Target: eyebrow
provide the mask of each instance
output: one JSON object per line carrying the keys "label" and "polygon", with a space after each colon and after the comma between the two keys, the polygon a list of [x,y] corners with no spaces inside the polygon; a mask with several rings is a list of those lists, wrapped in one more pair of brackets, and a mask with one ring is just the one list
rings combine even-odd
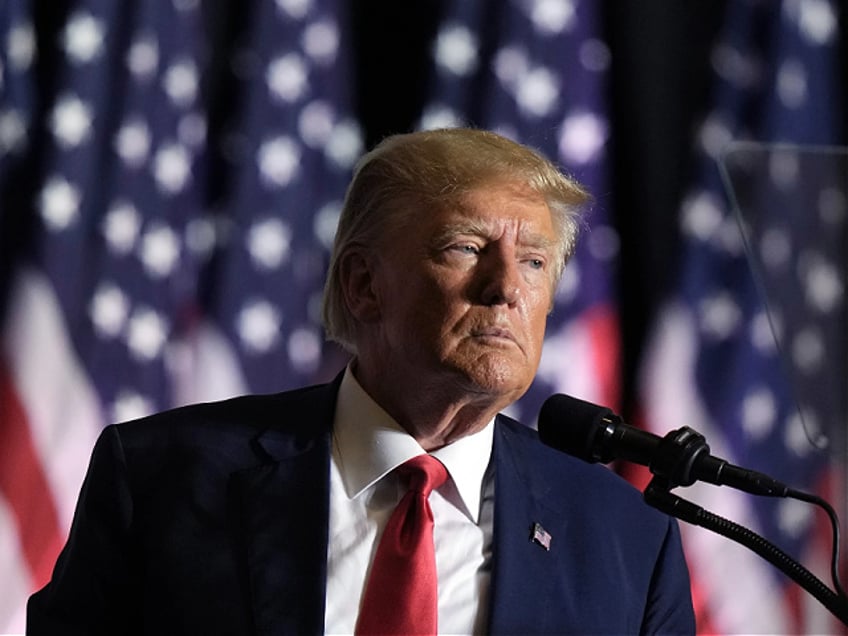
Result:
{"label": "eyebrow", "polygon": [[[470,216],[463,220],[445,225],[443,229],[434,236],[434,243],[442,244],[459,235],[471,235],[489,239],[494,237],[493,224],[482,219]],[[557,241],[539,233],[525,230],[521,230],[519,236],[520,244],[540,249],[556,251],[557,247]]]}

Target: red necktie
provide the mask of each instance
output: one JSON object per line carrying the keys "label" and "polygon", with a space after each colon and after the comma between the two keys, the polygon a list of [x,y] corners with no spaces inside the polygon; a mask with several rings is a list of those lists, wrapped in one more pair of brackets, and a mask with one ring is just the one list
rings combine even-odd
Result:
{"label": "red necktie", "polygon": [[428,455],[420,455],[408,461],[397,469],[401,478],[408,479],[409,489],[396,507],[388,521],[376,552],[364,594],[356,627],[356,635],[382,634],[386,635],[437,634],[437,607],[438,595],[433,534],[433,516],[428,501],[431,491],[444,483],[447,477],[446,468],[436,459]]}

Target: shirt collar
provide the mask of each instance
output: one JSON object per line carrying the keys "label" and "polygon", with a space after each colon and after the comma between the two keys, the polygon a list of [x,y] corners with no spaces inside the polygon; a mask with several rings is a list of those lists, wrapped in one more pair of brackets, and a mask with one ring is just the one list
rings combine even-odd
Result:
{"label": "shirt collar", "polygon": [[[369,396],[357,381],[348,365],[340,386],[334,423],[334,451],[347,496],[353,499],[407,460],[426,452],[415,439]],[[467,515],[477,524],[483,481],[491,454],[493,438],[493,424],[490,422],[480,431],[430,453],[445,465],[456,488]]]}

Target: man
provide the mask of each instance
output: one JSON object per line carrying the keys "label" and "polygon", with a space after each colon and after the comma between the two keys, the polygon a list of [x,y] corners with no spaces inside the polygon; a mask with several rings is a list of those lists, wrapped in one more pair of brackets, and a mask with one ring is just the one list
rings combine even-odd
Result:
{"label": "man", "polygon": [[[498,413],[525,393],[539,364],[546,319],[562,269],[573,251],[584,190],[535,152],[489,132],[456,129],[390,137],[362,159],[352,182],[340,221],[325,294],[325,324],[329,335],[351,351],[353,360],[333,384],[267,396],[248,396],[220,403],[186,407],[106,429],[95,449],[70,537],[49,584],[29,600],[29,634],[300,634],[365,632],[371,603],[387,618],[406,611],[390,599],[393,584],[369,590],[392,512],[407,488],[397,468],[413,457],[432,454],[446,481],[429,495],[427,512],[435,521],[429,543],[436,574],[430,631],[443,633],[574,634],[694,633],[687,571],[675,522],[644,505],[638,492],[606,469],[583,463],[541,445],[535,432]],[[427,575],[399,573],[417,584]]]}

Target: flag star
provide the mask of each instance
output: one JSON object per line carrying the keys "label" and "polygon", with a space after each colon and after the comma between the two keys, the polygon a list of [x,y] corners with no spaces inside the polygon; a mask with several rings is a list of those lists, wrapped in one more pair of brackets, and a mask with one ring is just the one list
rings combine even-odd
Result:
{"label": "flag star", "polygon": [[590,38],[582,43],[579,50],[579,59],[584,68],[590,71],[597,72],[606,71],[610,66],[612,57],[609,47],[601,39]]}
{"label": "flag star", "polygon": [[206,139],[206,134],[207,130],[205,117],[200,112],[191,112],[182,116],[178,124],[178,137],[184,145],[196,148],[202,147]]}
{"label": "flag star", "polygon": [[140,38],[133,43],[127,54],[127,66],[131,73],[139,79],[143,79],[151,77],[155,72],[158,66],[159,60],[159,52],[158,43],[155,37],[150,36]]}
{"label": "flag star", "polygon": [[794,412],[788,419],[784,430],[783,441],[787,449],[799,457],[804,457],[817,448],[825,448],[827,444],[826,438],[821,434],[817,418],[810,408],[802,407],[801,412]]}
{"label": "flag star", "polygon": [[179,259],[180,253],[180,244],[175,232],[168,225],[158,225],[148,230],[142,237],[140,248],[140,258],[148,272],[155,277],[163,277],[172,273]]}
{"label": "flag star", "polygon": [[350,169],[362,153],[364,144],[361,129],[355,121],[349,119],[340,122],[334,127],[325,147],[325,153],[332,163],[342,169]]}
{"label": "flag star", "polygon": [[105,30],[102,21],[88,13],[80,11],[73,15],[66,26],[64,33],[64,43],[65,49],[72,61],[83,64],[92,61],[102,50]]}
{"label": "flag star", "polygon": [[820,191],[817,205],[819,217],[823,223],[829,226],[835,226],[839,227],[843,225],[848,214],[848,203],[845,192],[838,187],[825,187]]}
{"label": "flag star", "polygon": [[[28,139],[26,122],[20,111],[13,109],[0,111],[0,157],[4,154],[12,154],[18,152],[24,148]],[[2,75],[2,68],[0,68],[0,75]]]}
{"label": "flag star", "polygon": [[338,201],[332,201],[319,209],[315,215],[313,222],[313,230],[315,236],[323,247],[328,250],[332,248],[341,212],[342,204]]}
{"label": "flag star", "polygon": [[149,415],[154,412],[155,408],[152,401],[133,390],[127,389],[120,391],[110,409],[111,417],[111,421],[117,423],[125,422],[133,420]]}
{"label": "flag star", "polygon": [[129,300],[120,288],[110,283],[106,283],[99,286],[92,299],[89,310],[92,321],[98,334],[107,338],[113,338],[120,334],[125,324],[129,310]]}
{"label": "flag star", "polygon": [[163,80],[164,89],[167,94],[175,105],[185,107],[191,104],[196,99],[198,88],[198,72],[194,63],[189,60],[180,60],[170,65],[165,72]]}
{"label": "flag star", "polygon": [[104,218],[102,229],[108,245],[113,252],[123,255],[129,253],[132,249],[138,236],[141,223],[141,217],[138,211],[132,203],[126,200],[120,200],[113,203],[107,212]]}
{"label": "flag star", "polygon": [[288,16],[296,20],[300,20],[304,18],[312,7],[313,0],[276,0],[277,7]]}
{"label": "flag star", "polygon": [[573,0],[535,0],[531,6],[531,20],[538,31],[550,34],[557,34],[569,29],[576,23],[576,12]]}
{"label": "flag star", "polygon": [[213,221],[205,217],[193,218],[186,224],[185,240],[187,248],[194,254],[201,256],[206,256],[210,254],[216,243],[217,237],[216,227]]}
{"label": "flag star", "polygon": [[819,257],[812,257],[803,275],[803,281],[807,302],[820,313],[828,313],[840,306],[844,293],[844,285],[839,271],[830,263]]}
{"label": "flag star", "polygon": [[301,111],[298,118],[298,131],[301,138],[308,147],[315,149],[322,147],[326,144],[333,130],[335,122],[335,112],[331,104],[323,100],[315,100],[306,105]]}
{"label": "flag star", "polygon": [[710,158],[717,159],[725,149],[728,143],[733,142],[733,134],[728,126],[719,115],[714,114],[705,120],[700,129],[699,134],[699,141],[702,149]]}
{"label": "flag star", "polygon": [[78,187],[61,177],[53,177],[45,184],[40,196],[40,207],[41,215],[49,229],[53,231],[61,231],[70,226],[78,217],[82,195]]}
{"label": "flag star", "polygon": [[270,218],[253,224],[247,234],[247,248],[254,262],[263,269],[271,270],[276,268],[289,257],[292,234],[290,229],[282,220],[275,218]]}
{"label": "flag star", "polygon": [[114,142],[115,150],[128,166],[138,167],[144,163],[148,156],[151,144],[151,132],[146,122],[140,118],[132,118],[123,124],[116,134]]}
{"label": "flag star", "polygon": [[256,300],[243,307],[237,317],[236,330],[242,343],[247,351],[253,353],[266,353],[278,341],[281,318],[277,309],[270,302],[262,300]]}
{"label": "flag star", "polygon": [[791,357],[795,368],[806,374],[812,374],[820,369],[824,361],[826,352],[821,334],[815,327],[806,327],[798,332],[792,340],[791,347]]}
{"label": "flag star", "polygon": [[505,87],[510,88],[517,85],[520,78],[527,73],[529,65],[525,51],[517,47],[510,46],[499,49],[495,56],[493,66],[495,74]]}
{"label": "flag star", "polygon": [[681,225],[683,234],[700,241],[706,242],[716,234],[722,225],[724,215],[717,198],[711,191],[701,191],[691,196],[684,201],[683,205]]}
{"label": "flag star", "polygon": [[542,67],[531,70],[520,78],[516,90],[515,98],[520,109],[530,115],[540,117],[550,114],[559,101],[559,81],[556,75],[547,69]]}
{"label": "flag star", "polygon": [[443,27],[438,34],[435,46],[435,60],[438,65],[453,74],[459,76],[467,76],[474,72],[478,65],[478,43],[474,34],[467,28],[460,25],[454,24]]}
{"label": "flag star", "polygon": [[780,65],[777,75],[777,92],[780,99],[784,106],[789,109],[796,109],[801,107],[806,103],[808,90],[806,69],[802,63],[795,59],[789,59]]}
{"label": "flag star", "polygon": [[741,424],[744,431],[751,440],[758,441],[765,439],[770,435],[776,425],[777,411],[777,405],[772,391],[766,387],[760,387],[748,392],[741,404],[742,411]]}
{"label": "flag star", "polygon": [[556,291],[555,300],[557,303],[566,304],[571,301],[576,297],[580,287],[581,277],[582,279],[580,262],[576,259],[572,259],[566,267]]}
{"label": "flag star", "polygon": [[167,143],[158,150],[153,159],[153,171],[154,177],[161,191],[168,194],[175,194],[183,189],[189,180],[191,173],[191,158],[185,147],[175,143]]}
{"label": "flag star", "polygon": [[770,270],[777,270],[786,266],[789,262],[792,252],[791,234],[784,228],[774,227],[770,227],[765,230],[761,234],[759,251],[763,262]]}
{"label": "flag star", "polygon": [[812,510],[808,504],[804,502],[789,498],[785,498],[778,501],[778,525],[782,532],[794,538],[798,538],[802,536],[809,527],[812,522]]}
{"label": "flag star", "polygon": [[777,315],[773,312],[769,314],[764,311],[760,311],[753,317],[750,327],[750,331],[751,341],[756,350],[765,355],[773,355],[777,350],[777,338],[775,331],[779,334],[781,333],[780,320]]}
{"label": "flag star", "polygon": [[132,314],[129,320],[127,331],[127,344],[133,355],[142,361],[151,361],[160,355],[167,338],[168,326],[164,318],[157,312],[150,308],[138,308]]}
{"label": "flag star", "polygon": [[838,32],[838,19],[832,3],[825,0],[805,0],[801,2],[785,3],[786,9],[799,11],[796,18],[801,33],[810,44],[817,45],[827,44],[834,40]]}
{"label": "flag star", "polygon": [[593,112],[579,112],[569,114],[562,123],[559,133],[559,151],[562,158],[568,163],[585,164],[598,159],[606,142],[608,129],[606,121]]}
{"label": "flag star", "polygon": [[305,327],[296,329],[290,335],[287,348],[288,358],[295,368],[302,372],[310,372],[316,370],[320,362],[322,351],[322,339],[318,332],[314,329]]}
{"label": "flag star", "polygon": [[60,145],[66,148],[72,148],[78,146],[89,137],[92,129],[92,115],[90,107],[76,96],[69,95],[61,98],[54,108],[51,118],[51,128]]}
{"label": "flag star", "polygon": [[325,65],[332,64],[337,56],[339,44],[339,35],[336,23],[326,19],[311,24],[305,29],[302,38],[304,50],[309,57],[319,63]]}
{"label": "flag star", "polygon": [[299,172],[301,153],[299,147],[291,138],[283,136],[268,140],[259,147],[257,160],[263,179],[271,185],[283,187],[289,184]]}
{"label": "flag star", "polygon": [[739,326],[742,320],[742,314],[741,310],[728,292],[720,292],[703,300],[700,305],[700,325],[704,334],[717,340],[723,340],[731,336]]}
{"label": "flag star", "polygon": [[35,34],[32,26],[29,22],[18,24],[9,29],[6,38],[5,46],[9,69],[18,72],[26,71],[31,65],[36,53],[36,43]]}
{"label": "flag star", "polygon": [[427,107],[423,113],[419,127],[423,130],[431,130],[443,128],[451,128],[461,126],[463,122],[459,114],[452,108],[444,104],[434,104]]}
{"label": "flag star", "polygon": [[290,53],[270,62],[266,72],[266,82],[272,94],[285,102],[293,103],[300,99],[306,92],[308,88],[308,70],[301,56],[295,53]]}

